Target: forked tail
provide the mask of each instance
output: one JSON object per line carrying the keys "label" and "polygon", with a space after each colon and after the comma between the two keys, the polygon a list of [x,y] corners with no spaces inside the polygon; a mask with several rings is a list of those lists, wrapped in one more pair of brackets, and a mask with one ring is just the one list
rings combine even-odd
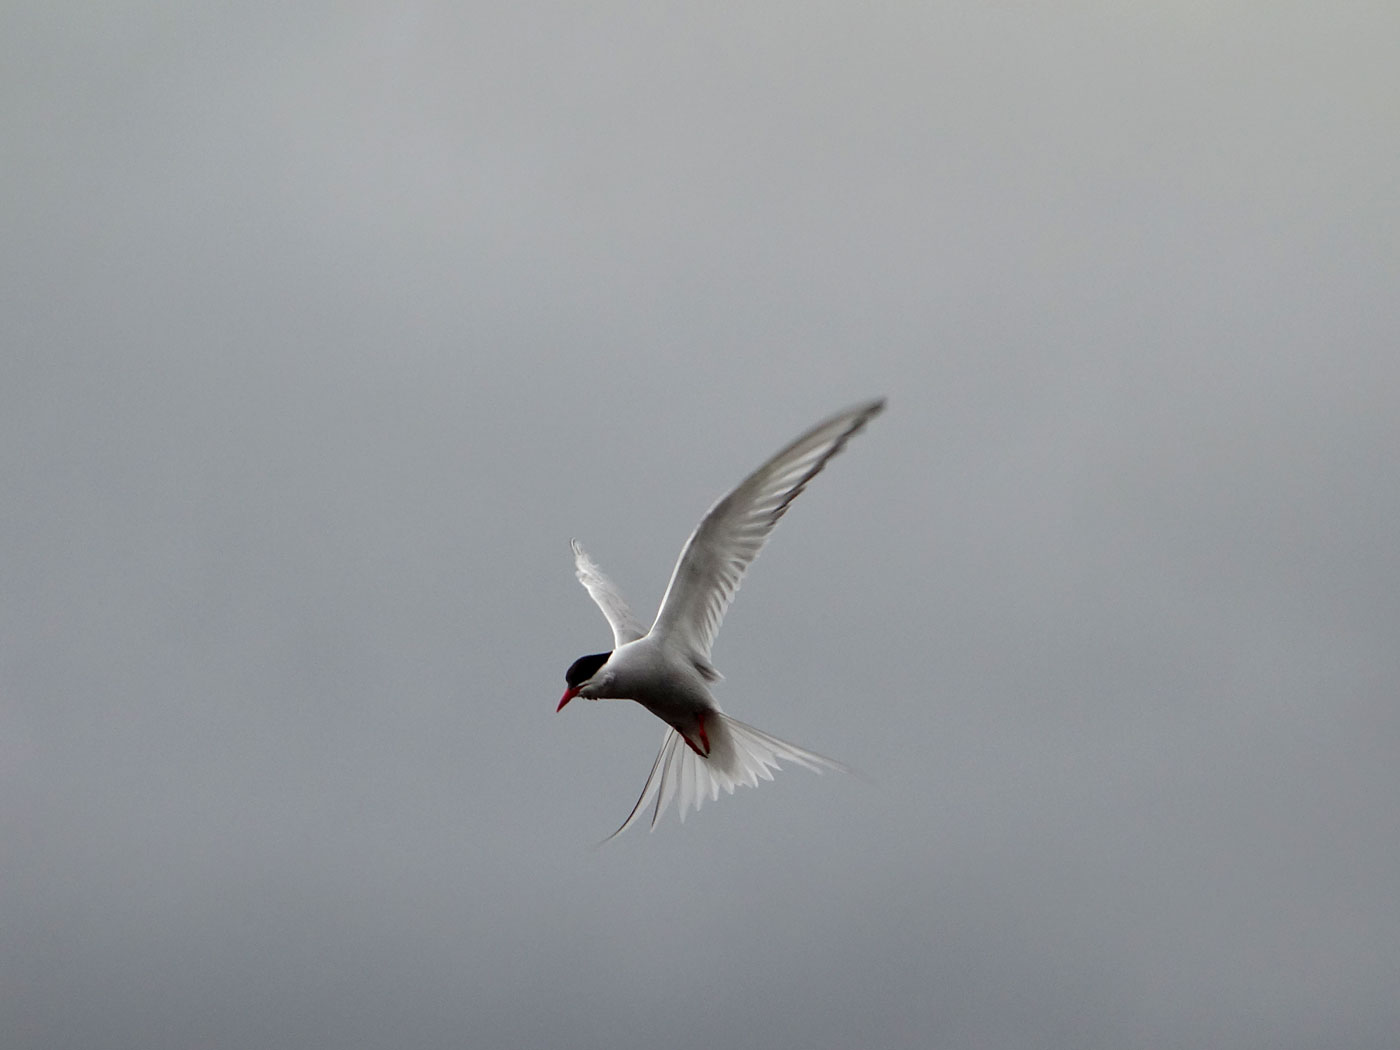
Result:
{"label": "forked tail", "polygon": [[641,818],[649,804],[654,802],[650,825],[652,830],[674,800],[682,823],[691,807],[699,811],[706,796],[716,801],[721,788],[731,795],[738,785],[757,786],[759,780],[771,780],[783,759],[820,773],[824,769],[851,772],[847,767],[834,760],[782,740],[714,710],[705,719],[710,747],[707,758],[697,754],[677,731],[669,727],[641,795],[625,822],[605,842],[626,830]]}

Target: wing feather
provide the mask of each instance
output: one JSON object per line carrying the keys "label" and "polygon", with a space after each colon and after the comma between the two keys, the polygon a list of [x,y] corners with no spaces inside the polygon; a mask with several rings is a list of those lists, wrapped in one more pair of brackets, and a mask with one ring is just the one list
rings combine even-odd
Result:
{"label": "wing feather", "polygon": [[787,509],[806,486],[864,425],[885,407],[883,398],[846,410],[815,426],[768,460],[709,510],[682,550],[651,631],[681,642],[702,669],[708,668],[712,643],[744,574]]}
{"label": "wing feather", "polygon": [[577,577],[607,618],[614,634],[615,648],[644,636],[647,630],[635,616],[615,584],[603,573],[577,540],[571,540],[571,547],[575,557]]}

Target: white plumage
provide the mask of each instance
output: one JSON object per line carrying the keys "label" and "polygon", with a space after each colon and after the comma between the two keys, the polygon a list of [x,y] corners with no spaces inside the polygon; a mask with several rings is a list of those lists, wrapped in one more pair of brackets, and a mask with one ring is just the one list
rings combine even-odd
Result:
{"label": "white plumage", "polygon": [[567,688],[558,709],[578,695],[591,699],[632,699],[647,708],[670,726],[637,805],[615,835],[633,825],[652,802],[652,828],[673,802],[681,816],[741,784],[770,780],[782,759],[819,772],[824,768],[845,769],[841,764],[725,716],[711,695],[707,684],[719,678],[710,658],[713,641],[744,574],[793,500],[858,431],[885,407],[882,399],[859,405],[818,424],[768,460],[709,510],[683,547],[657,615],[649,631],[643,628],[617,589],[576,541],[572,543],[578,578],[606,616],[614,635],[614,650],[581,658],[566,672]]}

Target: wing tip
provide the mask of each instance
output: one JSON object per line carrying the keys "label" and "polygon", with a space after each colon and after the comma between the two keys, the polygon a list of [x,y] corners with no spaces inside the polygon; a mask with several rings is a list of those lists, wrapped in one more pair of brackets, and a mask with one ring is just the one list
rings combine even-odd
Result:
{"label": "wing tip", "polygon": [[865,422],[883,412],[887,406],[888,400],[884,394],[871,399],[854,405],[833,417],[833,420],[848,417],[859,419],[855,427],[863,426]]}
{"label": "wing tip", "polygon": [[845,441],[863,429],[868,422],[883,412],[887,405],[887,397],[881,396],[855,406],[835,418],[847,417],[853,419],[850,429],[845,436]]}

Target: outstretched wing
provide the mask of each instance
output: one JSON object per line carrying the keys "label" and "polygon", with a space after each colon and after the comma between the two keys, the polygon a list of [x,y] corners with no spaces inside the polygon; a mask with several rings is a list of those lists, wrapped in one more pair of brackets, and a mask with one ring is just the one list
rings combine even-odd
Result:
{"label": "outstretched wing", "polygon": [[613,582],[603,574],[597,565],[576,540],[571,540],[571,547],[575,557],[577,577],[607,618],[614,634],[615,648],[642,637],[646,634],[646,630],[637,619]]}
{"label": "outstretched wing", "polygon": [[681,642],[701,667],[708,667],[712,643],[745,571],[760,551],[774,526],[803,489],[865,424],[883,409],[885,402],[882,398],[851,408],[817,425],[771,458],[712,507],[684,546],[651,631]]}

